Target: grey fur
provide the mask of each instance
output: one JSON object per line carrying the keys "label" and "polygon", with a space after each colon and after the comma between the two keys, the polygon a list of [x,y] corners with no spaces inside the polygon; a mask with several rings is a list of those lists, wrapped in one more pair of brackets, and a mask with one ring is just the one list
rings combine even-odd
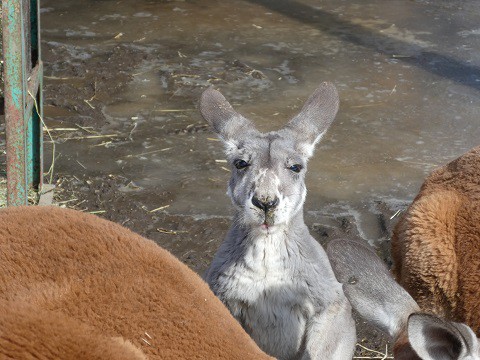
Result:
{"label": "grey fur", "polygon": [[[353,307],[362,317],[367,319],[375,326],[394,338],[406,325],[409,314],[420,310],[413,298],[395,281],[384,264],[373,251],[362,244],[352,241],[334,240],[327,246],[327,253],[338,281],[342,283],[346,295]],[[406,316],[392,316],[392,314],[406,314]]]}
{"label": "grey fur", "polygon": [[[311,236],[303,219],[303,206],[306,194],[305,179],[308,158],[313,154],[314,147],[333,121],[338,109],[338,95],[334,86],[324,82],[307,101],[301,112],[281,130],[267,133],[259,133],[251,122],[236,112],[217,90],[207,89],[201,97],[200,108],[203,116],[224,143],[226,156],[233,172],[227,189],[235,209],[234,222],[206,274],[206,279],[211,288],[264,351],[280,359],[351,359],[356,338],[354,322],[351,315],[351,307],[334,275],[324,250]],[[248,166],[241,169],[235,168],[242,159]]]}
{"label": "grey fur", "polygon": [[354,241],[340,240],[334,240],[327,246],[327,253],[338,280],[342,283],[346,295],[355,310],[365,319],[392,337],[395,341],[407,335],[411,347],[401,347],[402,353],[395,353],[395,358],[404,359],[417,359],[417,355],[424,360],[445,360],[449,359],[468,360],[480,360],[480,347],[479,342],[472,330],[467,326],[442,319],[435,315],[420,313],[419,307],[410,295],[399,285],[395,281],[384,264],[372,250],[363,244]]}
{"label": "grey fur", "polygon": [[472,330],[464,324],[456,323],[444,320],[436,316],[428,314],[413,314],[409,316],[408,327],[409,340],[412,347],[421,358],[427,360],[434,360],[438,359],[447,360],[454,360],[458,359],[465,360],[478,360],[480,356],[479,342]]}

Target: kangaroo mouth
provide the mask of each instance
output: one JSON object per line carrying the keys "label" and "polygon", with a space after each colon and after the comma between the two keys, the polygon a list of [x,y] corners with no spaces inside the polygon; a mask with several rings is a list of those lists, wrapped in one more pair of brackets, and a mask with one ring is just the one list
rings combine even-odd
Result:
{"label": "kangaroo mouth", "polygon": [[267,212],[264,217],[261,226],[263,229],[267,229],[272,227],[275,223],[274,220],[274,214],[272,213]]}
{"label": "kangaroo mouth", "polygon": [[269,224],[265,222],[261,224],[261,228],[267,230],[273,225],[269,225]]}
{"label": "kangaroo mouth", "polygon": [[272,224],[262,223],[259,227],[259,229],[262,233],[266,235],[267,234],[271,234],[277,230],[277,227]]}

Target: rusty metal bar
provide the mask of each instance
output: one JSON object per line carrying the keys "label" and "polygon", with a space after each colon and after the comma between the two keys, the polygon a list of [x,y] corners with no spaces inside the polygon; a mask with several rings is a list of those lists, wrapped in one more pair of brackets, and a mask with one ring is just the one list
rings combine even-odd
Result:
{"label": "rusty metal bar", "polygon": [[22,6],[21,2],[14,0],[3,0],[3,22],[2,20],[3,29],[4,73],[5,82],[4,86],[5,100],[6,144],[7,160],[7,205],[26,205],[28,200],[27,195],[27,179],[25,145],[24,112],[26,100],[24,91],[22,91],[26,82],[25,73],[24,69],[26,64],[24,34],[22,14]]}
{"label": "rusty metal bar", "polygon": [[[5,113],[6,133],[7,168],[7,204],[11,206],[28,204],[28,190],[30,186],[37,187],[41,182],[41,133],[40,116],[42,116],[41,103],[42,66],[39,49],[38,27],[39,23],[35,20],[33,32],[31,27],[30,12],[33,8],[37,18],[39,13],[37,0],[2,0],[3,16],[2,20],[3,32]],[[38,101],[40,115],[34,106],[34,97]],[[29,46],[35,44],[38,48],[33,51]],[[32,72],[32,65],[33,61],[35,65]],[[36,38],[31,41],[35,33]]]}

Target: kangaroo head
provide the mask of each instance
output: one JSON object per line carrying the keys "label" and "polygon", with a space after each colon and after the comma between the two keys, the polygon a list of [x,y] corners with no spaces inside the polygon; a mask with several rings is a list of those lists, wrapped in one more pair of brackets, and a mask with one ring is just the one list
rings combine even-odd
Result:
{"label": "kangaroo head", "polygon": [[322,137],[334,119],[338,109],[339,99],[334,84],[322,83],[307,101],[298,115],[288,122],[281,130],[261,134],[250,121],[235,111],[220,92],[210,88],[203,93],[200,102],[200,109],[203,116],[224,143],[226,156],[231,168],[232,173],[228,188],[228,193],[239,215],[237,219],[244,225],[259,228],[265,231],[271,231],[279,225],[286,225],[302,208],[306,196],[305,177],[308,159],[312,156],[315,145]]}

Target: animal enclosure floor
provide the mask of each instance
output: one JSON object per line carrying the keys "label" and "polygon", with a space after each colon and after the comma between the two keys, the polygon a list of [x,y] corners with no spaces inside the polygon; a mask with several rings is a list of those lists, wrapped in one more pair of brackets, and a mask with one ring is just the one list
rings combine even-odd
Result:
{"label": "animal enclosure floor", "polygon": [[[296,113],[313,90],[321,81],[334,81],[340,93],[340,113],[310,162],[307,178],[308,196],[304,215],[313,235],[323,244],[336,237],[359,238],[378,247],[380,255],[389,263],[389,237],[400,212],[412,199],[428,172],[478,144],[480,133],[478,123],[480,104],[480,31],[478,24],[480,5],[477,1],[332,0],[160,1],[145,0],[101,1],[42,1],[42,48],[45,65],[45,120],[56,146],[52,183],[56,184],[56,201],[66,206],[94,213],[124,225],[164,246],[200,274],[205,270],[229,227],[231,207],[225,192],[229,176],[220,144],[209,131],[197,110],[198,97],[208,85],[220,89],[237,110],[255,122],[261,130],[277,129]],[[373,346],[384,352],[383,341],[374,334],[364,335],[364,325],[359,338],[373,339]],[[46,170],[52,162],[50,138],[46,137]]]}

